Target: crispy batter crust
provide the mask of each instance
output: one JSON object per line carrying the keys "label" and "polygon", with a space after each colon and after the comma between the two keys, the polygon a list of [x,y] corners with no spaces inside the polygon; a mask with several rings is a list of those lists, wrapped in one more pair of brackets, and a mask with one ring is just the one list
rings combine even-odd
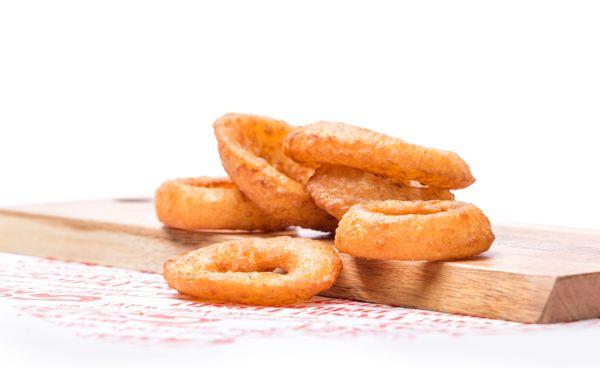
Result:
{"label": "crispy batter crust", "polygon": [[453,189],[465,188],[475,181],[468,166],[456,153],[428,148],[408,143],[402,140],[361,128],[341,123],[320,122],[297,129],[286,138],[284,145],[285,153],[298,162],[306,164],[323,163],[337,165],[343,165],[360,169],[389,178],[399,183],[410,185],[411,180],[417,181],[426,186]]}
{"label": "crispy batter crust", "polygon": [[[240,241],[233,241],[216,244],[195,250],[166,261],[164,265],[164,276],[170,286],[182,293],[197,297],[214,301],[229,302],[258,305],[284,305],[308,299],[317,294],[331,287],[342,269],[342,263],[334,248],[325,242],[307,239],[293,238],[285,236],[266,239],[251,239]],[[272,271],[276,269],[284,269],[285,275]]]}
{"label": "crispy batter crust", "polygon": [[281,220],[268,215],[251,202],[228,178],[219,178],[199,177],[197,178],[183,178],[170,180],[163,183],[156,193],[155,200],[155,207],[159,220],[167,226],[174,228],[189,230],[208,229],[253,230],[274,230],[286,228],[290,225]]}
{"label": "crispy batter crust", "polygon": [[445,260],[469,257],[488,250],[495,238],[488,219],[480,209],[471,204],[455,201],[400,201],[390,200],[354,205],[343,217],[336,232],[335,245],[340,251],[357,257],[375,259],[415,260]]}
{"label": "crispy batter crust", "polygon": [[232,180],[241,191],[262,210],[274,217],[280,218],[285,222],[304,227],[333,232],[337,224],[337,220],[315,205],[304,185],[315,170],[311,168],[300,165],[283,154],[283,141],[293,128],[282,121],[251,115],[227,114],[214,122],[214,130],[217,138],[220,155],[223,165]]}
{"label": "crispy batter crust", "polygon": [[378,200],[432,200],[436,199],[453,200],[454,196],[449,190],[431,187],[406,186],[397,184],[390,180],[359,169],[335,165],[322,165],[309,180],[307,188],[316,204],[340,220],[352,205]]}

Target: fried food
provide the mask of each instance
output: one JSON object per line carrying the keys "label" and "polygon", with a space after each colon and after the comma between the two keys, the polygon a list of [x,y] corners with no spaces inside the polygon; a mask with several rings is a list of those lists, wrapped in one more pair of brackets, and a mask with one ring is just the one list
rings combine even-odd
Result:
{"label": "fried food", "polygon": [[285,228],[291,225],[282,220],[268,215],[251,202],[228,178],[219,178],[199,177],[197,178],[183,178],[166,181],[156,192],[155,205],[157,216],[162,223],[169,227],[187,230],[211,229],[250,230],[276,230]]}
{"label": "fried food", "polygon": [[445,260],[469,257],[488,250],[495,238],[489,220],[480,209],[471,204],[455,201],[390,201],[376,201],[353,206],[343,217],[336,232],[335,243],[338,250],[356,257],[375,259],[414,260]]}
{"label": "fried food", "polygon": [[401,139],[395,138],[366,129],[340,123],[319,122],[296,129],[285,139],[284,146],[285,153],[296,161],[305,164],[315,165],[320,163],[353,167],[386,177],[405,185],[410,185],[410,181],[417,181],[423,185],[441,188],[452,189],[464,188],[476,181],[471,174],[469,166],[456,153],[423,147],[405,142]]}
{"label": "fried food", "polygon": [[313,168],[300,165],[283,154],[283,141],[293,128],[283,121],[252,115],[226,114],[214,123],[214,130],[217,138],[220,155],[224,168],[237,187],[253,202],[265,212],[287,223],[304,227],[333,232],[337,224],[337,220],[315,205],[304,184],[314,172]]}
{"label": "fried food", "polygon": [[[258,305],[285,305],[308,299],[317,294],[331,287],[342,269],[342,264],[336,250],[330,245],[321,241],[283,236],[266,239],[251,239],[219,243],[192,251],[166,261],[164,265],[164,276],[169,285],[184,294],[214,301],[229,302]],[[273,272],[281,268],[285,273]]]}
{"label": "fried food", "polygon": [[436,199],[453,200],[454,196],[449,190],[430,187],[406,186],[397,184],[390,180],[359,169],[336,165],[321,165],[307,183],[307,188],[316,204],[338,219],[341,219],[352,205],[378,200],[432,200]]}

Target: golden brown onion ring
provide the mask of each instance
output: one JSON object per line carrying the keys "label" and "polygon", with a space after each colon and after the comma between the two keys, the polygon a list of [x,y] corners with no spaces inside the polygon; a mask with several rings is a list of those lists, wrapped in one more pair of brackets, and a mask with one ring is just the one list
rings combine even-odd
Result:
{"label": "golden brown onion ring", "polygon": [[488,219],[480,209],[471,204],[455,201],[390,201],[378,201],[355,205],[344,215],[336,232],[335,245],[340,251],[357,257],[375,259],[415,260],[445,260],[469,257],[488,250],[495,238]]}
{"label": "golden brown onion ring", "polygon": [[[224,242],[195,250],[166,261],[164,265],[164,276],[170,286],[182,293],[208,300],[258,305],[285,305],[308,299],[317,294],[331,287],[342,269],[342,264],[336,251],[331,245],[324,242],[308,239],[293,238],[285,236],[266,239],[252,239]],[[277,269],[283,269],[284,274],[272,272]]]}
{"label": "golden brown onion ring", "polygon": [[253,202],[264,211],[274,217],[280,218],[285,222],[304,227],[333,232],[337,224],[337,220],[315,205],[304,185],[315,170],[298,164],[283,154],[283,141],[293,128],[283,121],[252,115],[228,114],[215,121],[214,127],[223,166],[236,186]]}
{"label": "golden brown onion ring", "polygon": [[155,207],[159,220],[167,226],[174,228],[189,230],[209,229],[252,230],[273,230],[286,228],[290,225],[279,219],[270,216],[260,209],[244,196],[228,178],[219,178],[200,177],[196,178],[185,178],[170,180],[163,183],[156,193],[155,200]]}
{"label": "golden brown onion ring", "polygon": [[399,183],[410,185],[410,181],[417,181],[426,186],[453,189],[465,188],[475,181],[467,164],[456,153],[428,148],[404,142],[403,140],[361,128],[341,123],[319,122],[302,127],[291,133],[286,139],[284,145],[285,153],[298,162],[306,164],[316,164],[320,163],[349,166],[360,169],[389,178]]}
{"label": "golden brown onion ring", "polygon": [[307,188],[316,204],[340,220],[352,205],[378,200],[432,200],[436,199],[453,200],[454,196],[449,190],[440,188],[408,186],[397,184],[390,180],[359,169],[335,165],[322,165],[309,180]]}

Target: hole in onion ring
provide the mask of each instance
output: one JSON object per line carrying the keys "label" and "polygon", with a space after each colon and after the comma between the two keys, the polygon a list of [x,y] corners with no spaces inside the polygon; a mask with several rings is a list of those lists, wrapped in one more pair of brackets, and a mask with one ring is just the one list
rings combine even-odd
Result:
{"label": "hole in onion ring", "polygon": [[206,182],[205,183],[192,180],[188,180],[190,181],[184,182],[184,185],[200,188],[214,188],[233,189],[237,189],[237,187],[231,182],[224,181]]}
{"label": "hole in onion ring", "polygon": [[288,273],[285,269],[278,267],[274,269],[271,272],[278,274],[284,275]]}
{"label": "hole in onion ring", "polygon": [[422,215],[433,215],[443,213],[455,207],[452,202],[432,200],[433,201],[418,201],[410,202],[406,201],[403,207],[390,206],[384,202],[376,202],[368,203],[365,207],[368,211],[385,215],[390,216]]}

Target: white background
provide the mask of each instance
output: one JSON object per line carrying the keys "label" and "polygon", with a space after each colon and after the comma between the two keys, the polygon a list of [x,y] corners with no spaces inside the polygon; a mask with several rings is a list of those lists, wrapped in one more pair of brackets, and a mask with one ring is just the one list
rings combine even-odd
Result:
{"label": "white background", "polygon": [[150,195],[163,180],[176,176],[222,175],[211,123],[225,112],[250,112],[284,119],[295,125],[326,119],[361,125],[423,145],[456,151],[469,162],[478,183],[456,195],[459,199],[475,202],[496,222],[517,222],[600,228],[598,159],[600,155],[596,127],[600,122],[600,5],[593,1],[457,1],[400,3],[371,1],[234,2],[224,1],[202,4],[198,1],[20,1],[0,1],[0,205],[106,197]]}
{"label": "white background", "polygon": [[[427,146],[456,151],[469,162],[478,182],[457,194],[457,198],[478,204],[496,223],[514,222],[600,228],[598,160],[600,156],[597,127],[600,123],[600,4],[596,1],[415,1],[411,2],[349,1],[212,1],[60,1],[0,0],[0,206],[93,198],[151,195],[163,180],[179,176],[222,175],[211,123],[225,112],[248,112],[284,119],[295,125],[331,119],[360,125]],[[218,359],[268,358],[273,350],[278,363],[310,363],[315,354],[327,355],[327,363],[383,363],[395,352],[394,359],[414,367],[418,364],[480,366],[482,361],[494,365],[592,365],[596,333],[532,335],[471,341],[459,346],[445,344],[408,344],[396,347],[322,345],[244,347],[236,353],[218,351],[208,357],[202,352],[179,354],[83,344],[25,324],[4,313],[5,333],[0,350],[10,366],[26,356],[30,364],[104,364],[109,358],[125,362],[170,365],[194,357],[197,364]]]}

